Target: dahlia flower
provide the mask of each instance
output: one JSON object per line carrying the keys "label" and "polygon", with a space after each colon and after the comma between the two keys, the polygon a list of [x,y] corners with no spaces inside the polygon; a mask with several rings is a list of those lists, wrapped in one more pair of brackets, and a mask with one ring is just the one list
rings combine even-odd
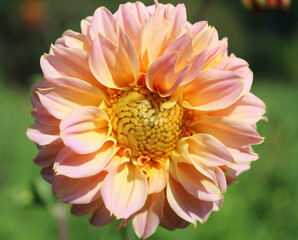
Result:
{"label": "dahlia flower", "polygon": [[182,3],[177,6],[160,4],[155,0],[155,5],[147,7],[140,2],[122,4],[114,15],[103,7],[98,8],[92,16],[81,21],[81,33],[67,30],[40,60],[44,78],[32,88],[31,100],[34,107],[32,114],[36,121],[27,131],[28,138],[37,144],[40,150],[34,161],[42,170],[43,177],[52,184],[53,192],[59,200],[72,205],[72,213],[78,217],[92,212],[91,223],[97,227],[122,218],[119,228],[124,227],[131,219],[136,234],[143,239],[153,234],[158,226],[171,230],[205,222],[212,211],[216,211],[221,205],[228,185],[236,181],[237,175],[249,169],[250,163],[258,158],[251,146],[263,142],[256,130],[256,122],[264,118],[265,104],[250,92],[253,76],[247,62],[227,52],[227,39],[218,40],[217,30],[203,21],[192,24],[187,21],[185,7]]}
{"label": "dahlia flower", "polygon": [[291,0],[242,0],[244,4],[248,7],[252,7],[257,10],[261,10],[277,8],[281,8],[285,9],[288,8],[291,2]]}

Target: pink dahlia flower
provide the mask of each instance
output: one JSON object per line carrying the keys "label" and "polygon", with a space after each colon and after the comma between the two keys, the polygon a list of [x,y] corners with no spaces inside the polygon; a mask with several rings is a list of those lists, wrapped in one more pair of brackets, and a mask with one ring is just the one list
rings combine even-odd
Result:
{"label": "pink dahlia flower", "polygon": [[261,10],[277,8],[281,8],[285,9],[288,8],[291,2],[291,0],[242,0],[244,4],[248,7],[252,7],[257,10]]}
{"label": "pink dahlia flower", "polygon": [[31,112],[37,121],[27,130],[28,137],[37,144],[40,150],[34,162],[42,168],[42,176],[52,184],[53,191],[60,201],[73,205],[72,213],[78,217],[92,212],[91,223],[97,227],[122,218],[121,227],[131,220],[136,234],[143,238],[149,237],[159,225],[170,230],[186,227],[190,223],[205,222],[212,211],[216,211],[221,205],[228,185],[236,180],[237,175],[249,169],[250,163],[258,158],[251,146],[263,142],[256,130],[256,122],[264,118],[265,104],[250,92],[253,76],[247,62],[227,53],[227,39],[218,40],[217,30],[203,21],[192,24],[187,21],[185,7],[182,3],[177,6],[160,4],[156,1],[154,6],[146,7],[140,2],[123,4],[114,15],[103,7],[98,8],[92,16],[81,21],[81,33],[68,30],[52,45],[49,53],[40,57],[44,80],[33,87],[31,97],[34,108]]}

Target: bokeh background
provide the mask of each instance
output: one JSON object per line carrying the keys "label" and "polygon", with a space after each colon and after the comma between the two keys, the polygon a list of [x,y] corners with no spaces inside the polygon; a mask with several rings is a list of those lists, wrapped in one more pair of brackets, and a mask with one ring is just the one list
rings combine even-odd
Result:
{"label": "bokeh background", "polygon": [[[265,101],[267,108],[268,123],[262,122],[258,124],[260,134],[266,138],[263,144],[254,148],[261,158],[252,164],[251,170],[242,174],[239,178],[239,183],[229,187],[225,197],[224,205],[219,212],[214,212],[205,224],[171,232],[161,228],[149,239],[195,239],[214,240],[237,239],[244,240],[257,239],[283,240],[298,239],[298,84],[298,0],[293,0],[289,9],[285,10],[279,9],[256,12],[243,6],[240,0],[229,1],[211,0],[205,6],[202,0],[184,0],[187,9],[189,21],[208,20],[210,24],[217,28],[220,38],[228,36],[229,42],[229,52],[247,60],[254,72],[254,81],[252,92]],[[80,20],[92,14],[97,7],[105,6],[112,12],[116,11],[119,5],[126,1],[96,0],[0,0],[0,240],[17,240],[28,239],[32,240],[71,239],[137,239],[130,227],[125,230],[114,232],[117,223],[99,228],[91,226],[88,221],[88,216],[79,219],[69,214],[70,206],[59,204],[52,195],[50,185],[41,178],[38,167],[33,164],[33,159],[37,153],[37,148],[25,137],[26,128],[34,122],[30,114],[31,106],[29,99],[30,86],[42,79],[39,63],[40,56],[48,50],[51,44],[67,29],[80,30]],[[167,1],[159,0],[163,3],[170,2],[176,5],[178,1],[171,0]],[[146,1],[146,5],[152,5],[154,0]]]}

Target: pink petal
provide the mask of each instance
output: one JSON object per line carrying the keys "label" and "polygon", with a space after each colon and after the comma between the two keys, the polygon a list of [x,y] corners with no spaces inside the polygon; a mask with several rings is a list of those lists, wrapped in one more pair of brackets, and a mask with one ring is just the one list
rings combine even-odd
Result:
{"label": "pink petal", "polygon": [[44,179],[45,180],[51,184],[52,182],[52,177],[54,174],[53,168],[52,167],[54,166],[49,166],[51,167],[42,168],[41,172],[40,172],[42,176]]}
{"label": "pink petal", "polygon": [[256,123],[257,122],[261,119],[262,119],[266,111],[266,106],[263,102],[262,100],[261,100],[251,93],[248,93],[242,97],[236,102],[228,108],[208,113],[208,115],[213,116],[226,116],[232,119],[236,120],[243,121],[251,125]]}
{"label": "pink petal", "polygon": [[174,39],[178,38],[181,34],[181,33],[185,31],[185,27],[187,19],[186,13],[186,9],[184,4],[178,4],[178,5],[168,12],[169,24],[169,36],[173,39]]}
{"label": "pink petal", "polygon": [[98,209],[99,205],[102,201],[101,202],[99,201],[100,197],[99,198],[92,202],[85,204],[73,204],[71,208],[71,213],[76,216],[78,217],[87,215],[88,214],[91,212],[93,212],[97,207]]}
{"label": "pink petal", "polygon": [[251,147],[244,147],[246,148],[241,148],[237,149],[233,148],[228,148],[229,152],[230,152],[237,163],[245,163],[257,160],[258,158],[258,154],[254,153]]}
{"label": "pink petal", "polygon": [[58,197],[61,202],[72,204],[86,204],[92,202],[100,196],[100,190],[102,183],[105,178],[107,174],[106,172],[103,172],[91,177],[79,179],[74,179],[61,175],[54,175],[52,178],[53,193]]}
{"label": "pink petal", "polygon": [[104,202],[108,210],[112,213],[118,218],[127,218],[134,213],[142,208],[145,203],[147,196],[148,189],[148,185],[146,177],[134,164],[130,163],[124,163],[109,173],[106,179],[103,184],[101,193]]}
{"label": "pink petal", "polygon": [[[85,84],[81,84],[83,81],[78,80],[78,82],[74,81],[67,86],[59,86],[53,84],[51,88],[38,89],[37,93],[42,104],[48,112],[56,118],[61,119],[65,117],[68,113],[75,109],[79,108],[83,106],[99,106],[103,98],[100,91],[98,91],[98,95],[95,95],[96,90],[91,86],[92,90],[85,86]],[[64,77],[65,83],[71,81],[70,79],[66,80]],[[63,82],[62,78],[57,78],[59,79]]]}
{"label": "pink petal", "polygon": [[195,80],[186,85],[183,92],[182,101],[183,106],[187,108],[194,109],[202,111],[208,111],[220,109],[225,108],[233,104],[240,96],[243,88],[243,84],[241,78],[237,75],[232,72],[225,71],[211,70],[205,70],[200,73]]}
{"label": "pink petal", "polygon": [[34,160],[34,163],[39,166],[42,167],[48,167],[53,165],[57,155],[60,151],[61,150],[63,149],[64,145],[62,141],[58,141],[44,146],[42,147]]}
{"label": "pink petal", "polygon": [[143,40],[141,50],[141,59],[145,72],[151,64],[160,56],[161,56],[167,45],[166,44],[167,37],[169,29],[169,22],[167,18],[163,12],[158,8],[156,10],[146,23],[143,30]]}
{"label": "pink petal", "polygon": [[[232,156],[224,145],[218,140],[214,137],[210,135],[206,134],[194,134],[192,136],[180,139],[177,145],[177,151],[180,155],[188,157],[190,158],[192,163],[203,163],[208,166],[219,166],[229,164],[235,162]],[[176,158],[180,156],[176,154],[171,157]]]}
{"label": "pink petal", "polygon": [[138,58],[133,44],[127,35],[123,30],[119,29],[118,40],[118,44],[116,45],[104,37],[100,35],[96,36],[93,42],[91,49],[89,60],[90,67],[92,72],[99,82],[107,87],[119,89],[123,88],[134,87],[134,82],[137,78],[139,70],[138,63]]}
{"label": "pink petal", "polygon": [[167,197],[169,204],[178,216],[189,222],[193,223],[196,227],[196,220],[200,221],[201,223],[205,222],[208,218],[212,210],[213,206],[212,202],[203,201],[196,198],[192,195],[187,192],[180,183],[175,180],[170,174],[169,179],[167,190]]}
{"label": "pink petal", "polygon": [[165,202],[163,214],[162,221],[161,219],[160,226],[172,231],[176,229],[177,228],[182,228],[182,229],[188,226],[189,224],[190,223],[186,221],[178,216],[172,209],[169,204],[167,200]]}
{"label": "pink petal", "polygon": [[37,122],[28,128],[26,133],[28,138],[32,141],[39,145],[46,145],[58,141],[60,136],[59,135],[59,127],[57,126],[50,126],[41,124]]}
{"label": "pink petal", "polygon": [[69,113],[61,122],[60,127],[61,133],[61,137],[66,146],[75,152],[79,154],[85,154],[93,152],[101,148],[106,141],[110,133],[109,120],[107,114],[102,110],[98,108],[94,107],[83,107]]}
{"label": "pink petal", "polygon": [[155,193],[157,193],[161,191],[165,188],[167,179],[167,173],[166,166],[163,164],[158,164],[158,166],[152,166],[150,170],[150,175],[148,183],[148,194]]}
{"label": "pink petal", "polygon": [[209,134],[215,137],[225,145],[225,146],[235,148],[239,148],[262,143],[264,138],[260,137],[255,129],[249,125],[243,122],[233,120],[226,117],[208,117],[210,118],[205,118],[194,123],[192,127],[193,130],[198,133],[204,133]]}
{"label": "pink petal", "polygon": [[141,25],[139,21],[132,11],[128,7],[124,5],[120,5],[118,12],[117,10],[116,20],[119,26],[123,29],[130,39],[134,46],[136,50],[137,55],[139,54],[142,42],[142,30]]}
{"label": "pink petal", "polygon": [[103,201],[101,197],[97,200],[98,204],[97,209],[94,211],[91,217],[90,222],[93,226],[103,226],[112,222],[116,220],[115,216],[113,215],[111,215],[110,211],[106,208]]}
{"label": "pink petal", "polygon": [[137,1],[139,2],[131,3],[125,3],[124,5],[130,9],[134,14],[139,21],[143,30],[144,26],[145,25],[149,18],[149,11],[147,7],[141,2]]}
{"label": "pink petal", "polygon": [[99,33],[109,41],[112,43],[116,43],[117,41],[117,30],[116,21],[110,11],[104,7],[100,7],[95,11],[91,24],[90,30],[91,36],[93,40],[97,37]]}
{"label": "pink petal", "polygon": [[115,147],[115,143],[111,141],[107,141],[100,149],[95,152],[88,154],[77,154],[67,147],[62,150],[57,157],[54,166],[54,168],[57,173],[58,174],[73,178],[82,178],[92,176],[97,174],[103,170],[106,165],[113,157],[118,149]]}
{"label": "pink petal", "polygon": [[65,77],[71,77],[80,79],[90,83],[95,86],[100,85],[94,77],[90,71],[88,63],[88,55],[86,51],[77,49],[63,48],[57,48],[53,46],[51,49],[54,55],[46,55],[42,56],[40,62],[42,70],[45,76],[54,78]]}
{"label": "pink petal", "polygon": [[159,58],[152,64],[148,70],[146,77],[146,84],[149,89],[155,92],[158,92],[160,96],[165,97],[171,95],[181,83],[185,77],[189,69],[189,66],[181,70],[176,72],[176,63],[179,55],[175,52],[172,53],[163,55]]}
{"label": "pink petal", "polygon": [[60,120],[54,117],[43,107],[35,107],[31,112],[32,116],[39,122],[45,125],[52,126],[59,126],[60,122]]}
{"label": "pink petal", "polygon": [[216,184],[206,177],[196,169],[193,165],[185,163],[178,163],[176,173],[179,181],[188,193],[192,194],[195,197],[201,200],[208,201],[216,201],[220,199],[221,199],[222,193],[218,186]]}
{"label": "pink petal", "polygon": [[212,35],[212,31],[207,22],[206,21],[202,21],[194,24],[190,27],[190,31],[193,41],[192,40],[193,44],[194,53],[198,54],[202,52],[208,48],[210,40]]}
{"label": "pink petal", "polygon": [[145,204],[141,210],[134,216],[133,221],[133,226],[136,233],[139,238],[141,238],[145,239],[152,235],[156,230],[161,220],[163,210],[165,195],[163,191],[162,192],[150,194],[147,199]]}

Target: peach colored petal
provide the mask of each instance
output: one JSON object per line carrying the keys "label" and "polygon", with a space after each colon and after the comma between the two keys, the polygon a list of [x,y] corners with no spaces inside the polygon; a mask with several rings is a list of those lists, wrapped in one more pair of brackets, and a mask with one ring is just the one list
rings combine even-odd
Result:
{"label": "peach colored petal", "polygon": [[57,126],[50,126],[41,124],[37,122],[36,122],[28,128],[26,133],[29,139],[39,145],[46,145],[55,142],[59,141],[60,136],[59,135],[59,127]]}
{"label": "peach colored petal", "polygon": [[100,197],[96,200],[97,206],[97,208],[93,213],[90,220],[90,223],[95,226],[102,226],[110,223],[116,220],[115,216],[110,213],[105,206],[103,201],[101,197]]}
{"label": "peach colored petal", "polygon": [[113,157],[105,167],[104,170],[109,172],[116,168],[120,165],[126,162],[130,162],[130,158],[128,156],[119,154],[120,149],[117,154]]}
{"label": "peach colored petal", "polygon": [[185,77],[190,67],[186,67],[180,71],[176,71],[176,63],[178,59],[178,54],[175,52],[166,54],[157,59],[149,68],[146,77],[146,84],[149,89],[155,92],[158,92],[160,96],[164,97],[169,96],[173,93],[183,80]]}
{"label": "peach colored petal", "polygon": [[148,185],[146,177],[134,164],[130,163],[124,163],[109,173],[103,184],[101,192],[103,200],[108,210],[112,213],[118,218],[127,218],[134,213],[142,208],[145,203],[147,196],[148,189]]}
{"label": "peach colored petal", "polygon": [[265,114],[266,110],[266,106],[263,102],[262,100],[261,100],[251,93],[248,93],[240,98],[239,100],[229,107],[221,110],[215,111],[208,113],[209,116],[225,116],[235,120],[243,121],[251,125],[256,123],[257,122],[261,119],[263,119],[263,115]]}
{"label": "peach colored petal", "polygon": [[143,30],[143,40],[141,50],[141,61],[145,72],[153,61],[160,56],[163,52],[166,46],[166,42],[169,29],[168,20],[159,7],[158,6],[156,10],[146,23]]}
{"label": "peach colored petal", "polygon": [[82,178],[92,176],[97,174],[103,170],[106,165],[114,156],[118,149],[113,141],[106,141],[100,149],[95,152],[88,154],[77,154],[67,147],[62,150],[58,155],[55,162],[54,167],[56,173],[62,175],[73,178]]}
{"label": "peach colored petal", "polygon": [[142,42],[142,29],[141,24],[138,19],[130,9],[125,5],[120,5],[120,6],[117,12],[116,17],[117,24],[123,29],[130,39],[134,46],[137,54],[138,56],[139,54]]}
{"label": "peach colored petal", "polygon": [[92,91],[85,91],[84,87],[80,89],[79,87],[75,88],[70,85],[69,87],[66,87],[54,85],[50,88],[38,89],[37,93],[42,104],[48,112],[56,118],[61,119],[65,117],[68,113],[83,106],[99,106],[102,101],[101,95],[95,96]]}
{"label": "peach colored petal", "polygon": [[87,178],[75,179],[69,178],[65,176],[61,175],[53,175],[52,180],[53,192],[57,197],[60,201],[71,204],[86,204],[92,202],[100,196],[100,190],[103,182],[107,174],[106,172],[102,172],[96,175]]}
{"label": "peach colored petal", "polygon": [[210,135],[206,134],[195,134],[189,137],[181,138],[177,143],[176,151],[175,149],[170,157],[176,162],[181,161],[177,158],[189,158],[193,164],[198,163],[203,163],[208,166],[219,166],[229,164],[235,162],[232,156],[225,146],[218,140],[214,137]]}
{"label": "peach colored petal", "polygon": [[69,48],[57,48],[52,45],[51,49],[54,55],[47,55],[42,56],[40,62],[43,73],[45,76],[54,78],[65,77],[71,77],[80,79],[90,83],[91,84],[100,88],[100,84],[95,78],[91,72],[88,63],[88,55],[86,51],[77,49]]}
{"label": "peach colored petal", "polygon": [[192,194],[195,197],[201,200],[208,201],[216,201],[220,199],[223,193],[221,191],[217,185],[197,170],[193,165],[185,163],[178,163],[177,166],[176,173],[179,181],[188,193]]}
{"label": "peach colored petal", "polygon": [[[172,42],[174,38],[175,39],[182,35],[183,32],[185,32],[185,26],[187,19],[186,13],[186,9],[184,4],[178,4],[175,8],[173,5],[167,4],[168,8],[167,14],[169,21],[169,34],[170,38],[169,42]],[[173,7],[172,9],[170,8]]]}
{"label": "peach colored petal", "polygon": [[58,141],[44,146],[42,147],[34,160],[34,163],[39,166],[42,167],[48,167],[53,165],[57,155],[64,147],[64,145],[62,141]]}
{"label": "peach colored petal", "polygon": [[87,215],[88,214],[92,212],[97,208],[99,207],[99,204],[102,204],[102,200],[101,202],[99,201],[100,197],[94,201],[91,202],[86,204],[73,204],[71,208],[71,214],[72,214],[78,217]]}
{"label": "peach colored petal", "polygon": [[31,112],[32,116],[39,122],[45,125],[52,126],[59,126],[61,120],[54,117],[43,107],[35,107]]}
{"label": "peach colored petal", "polygon": [[163,190],[162,192],[150,194],[147,199],[145,204],[141,210],[137,212],[133,219],[132,223],[135,231],[138,237],[141,238],[145,239],[152,235],[156,230],[161,220],[163,211],[165,195]]}
{"label": "peach colored petal", "polygon": [[54,172],[51,165],[50,167],[48,167],[42,168],[41,172],[40,172],[44,180],[48,181],[47,182],[51,184],[52,182],[52,177],[54,174]]}
{"label": "peach colored petal", "polygon": [[[148,20],[150,15],[152,15],[149,12],[148,7],[147,7],[141,2],[138,1],[134,3],[130,3],[130,2],[123,4],[130,9],[139,21],[143,30],[144,26]],[[118,12],[114,14],[116,15]]]}
{"label": "peach colored petal", "polygon": [[158,162],[157,166],[152,166],[148,175],[149,175],[148,186],[148,194],[155,193],[162,191],[165,188],[167,179],[167,172],[166,165],[164,164],[159,164]]}
{"label": "peach colored petal", "polygon": [[104,7],[99,7],[95,12],[93,16],[90,28],[90,33],[93,40],[98,37],[99,32],[101,36],[106,37],[104,38],[110,41],[110,42],[115,44],[117,41],[117,26],[116,21],[110,11]]}
{"label": "peach colored petal", "polygon": [[96,36],[93,42],[91,49],[89,60],[89,64],[92,72],[99,82],[107,87],[119,89],[124,89],[129,87],[133,87],[138,75],[139,70],[137,54],[132,42],[124,31],[119,28],[118,41],[116,45],[104,37],[100,35]]}
{"label": "peach colored petal", "polygon": [[181,218],[173,211],[168,202],[166,198],[165,202],[163,214],[162,219],[160,223],[160,226],[172,231],[176,229],[177,228],[182,228],[182,229],[188,226],[189,224],[190,223]]}
{"label": "peach colored petal", "polygon": [[228,147],[239,148],[262,143],[264,138],[260,137],[256,130],[252,127],[246,123],[234,120],[227,117],[208,117],[210,118],[205,118],[194,123],[192,127],[191,127],[194,132],[199,133],[204,133],[209,134],[215,137],[225,145]]}
{"label": "peach colored petal", "polygon": [[223,69],[228,71],[232,71],[239,75],[243,78],[244,82],[243,94],[247,94],[250,91],[253,79],[253,74],[251,70],[249,69],[249,65],[245,60],[238,58],[233,54],[232,53],[230,57],[226,62],[226,64]]}
{"label": "peach colored petal", "polygon": [[93,152],[101,148],[106,141],[110,133],[109,119],[106,113],[102,110],[98,108],[94,107],[90,107],[86,106],[78,109],[71,112],[62,120],[60,125],[61,137],[65,145],[75,152],[79,154],[85,154]]}
{"label": "peach colored petal", "polygon": [[167,190],[167,197],[169,204],[178,216],[189,222],[193,223],[196,227],[196,222],[197,220],[202,223],[207,220],[211,212],[213,207],[213,203],[200,200],[196,198],[192,195],[187,192],[180,183],[175,180],[170,174],[169,179]]}
{"label": "peach colored petal", "polygon": [[245,163],[257,160],[258,158],[258,154],[254,153],[251,147],[247,147],[243,148],[238,148],[240,149],[232,148],[228,148],[229,152],[230,152],[237,163]]}
{"label": "peach colored petal", "polygon": [[237,75],[232,72],[226,71],[210,70],[205,70],[198,74],[197,78],[185,86],[182,97],[182,104],[185,108],[194,109],[202,111],[208,111],[226,108],[234,103],[241,95],[243,87],[242,79]]}
{"label": "peach colored petal", "polygon": [[179,70],[183,68],[188,65],[190,65],[191,66],[188,73],[183,81],[183,84],[186,84],[192,81],[199,73],[204,63],[206,52],[204,51],[194,56],[193,55],[192,40],[189,34],[190,33],[186,33],[177,39],[168,46],[164,53],[165,54],[176,52],[177,52],[179,56],[178,60],[176,64],[176,69]]}
{"label": "peach colored petal", "polygon": [[211,27],[209,27],[207,22],[206,21],[202,21],[194,24],[190,27],[190,33],[193,39],[193,48],[195,53],[198,54],[202,52],[208,48],[209,47],[208,43],[209,44],[212,34]]}

